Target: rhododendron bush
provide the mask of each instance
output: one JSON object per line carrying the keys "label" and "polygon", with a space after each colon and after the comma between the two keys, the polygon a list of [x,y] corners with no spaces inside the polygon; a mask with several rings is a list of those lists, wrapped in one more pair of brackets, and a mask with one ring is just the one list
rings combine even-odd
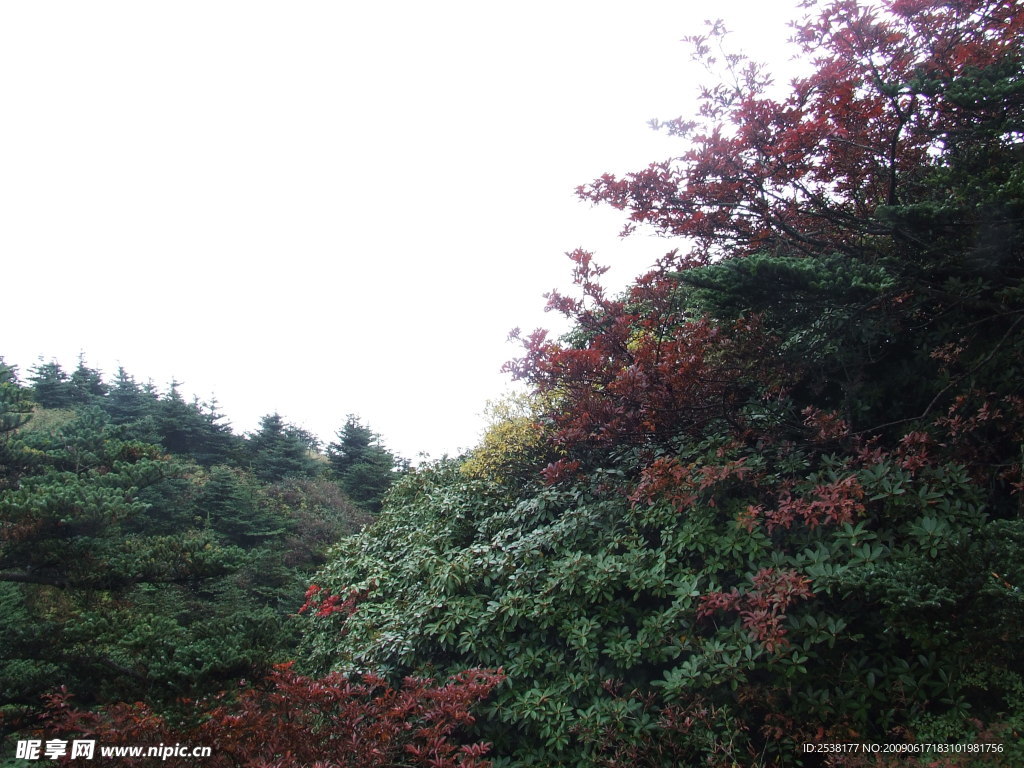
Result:
{"label": "rhododendron bush", "polygon": [[802,745],[832,742],[999,744],[1003,751],[893,757],[888,764],[1019,765],[1024,712],[1024,522],[1022,516],[1024,297],[1024,57],[1020,52],[1024,7],[1004,0],[892,0],[871,7],[844,0],[808,4],[794,37],[807,69],[788,88],[774,85],[763,68],[727,51],[720,24],[691,39],[697,57],[718,79],[703,90],[700,114],[662,126],[680,138],[680,155],[624,176],[604,176],[578,190],[583,199],[623,210],[627,228],[678,238],[678,246],[618,296],[606,291],[595,255],[573,251],[573,289],[550,294],[548,308],[572,320],[569,334],[515,333],[524,350],[507,368],[533,389],[537,435],[545,441],[490,474],[443,463],[405,479],[374,526],[340,545],[316,582],[332,595],[362,595],[356,609],[311,615],[303,657],[316,671],[366,669],[437,674],[469,667],[503,667],[509,679],[483,707],[474,731],[510,766],[884,765],[883,757],[806,752]]}

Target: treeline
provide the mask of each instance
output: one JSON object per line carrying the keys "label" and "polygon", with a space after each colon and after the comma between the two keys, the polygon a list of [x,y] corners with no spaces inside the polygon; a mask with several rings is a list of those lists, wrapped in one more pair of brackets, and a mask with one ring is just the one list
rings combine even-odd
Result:
{"label": "treeline", "polygon": [[162,393],[120,369],[110,382],[82,359],[70,374],[56,361],[38,363],[21,381],[15,369],[0,362],[0,642],[0,698],[7,723],[40,708],[42,695],[64,686],[89,704],[144,700],[155,706],[222,689],[233,679],[262,677],[274,664],[293,658],[299,639],[297,615],[313,570],[324,563],[328,546],[371,521],[389,487],[405,466],[367,425],[351,415],[325,450],[313,435],[270,413],[250,435],[236,435],[214,405],[184,399],[175,383]]}
{"label": "treeline", "polygon": [[326,476],[340,483],[347,495],[372,513],[377,511],[397,472],[407,468],[408,462],[394,455],[382,443],[379,436],[352,414],[337,433],[337,440],[323,447],[318,437],[284,420],[277,412],[263,416],[257,430],[247,435],[236,435],[214,402],[185,401],[175,381],[162,394],[150,381],[142,385],[122,367],[110,382],[104,380],[101,372],[87,365],[83,357],[69,374],[57,361],[41,362],[32,368],[26,378],[33,400],[40,408],[62,410],[96,407],[128,437],[161,446],[168,452],[206,467],[223,463],[248,469],[263,482],[277,482],[286,478]]}

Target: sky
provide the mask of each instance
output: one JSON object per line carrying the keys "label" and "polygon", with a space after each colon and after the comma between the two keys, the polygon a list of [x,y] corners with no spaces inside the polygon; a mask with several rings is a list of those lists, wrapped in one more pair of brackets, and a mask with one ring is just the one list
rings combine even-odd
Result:
{"label": "sky", "polygon": [[645,234],[621,240],[622,213],[579,201],[573,190],[606,172],[624,173],[683,152],[680,141],[651,130],[647,121],[690,114],[703,73],[681,40],[713,13],[733,29],[734,46],[760,59],[785,62],[791,0],[578,2],[569,0],[391,2],[178,0],[170,2],[44,0],[0,3],[0,276],[4,317],[0,355],[25,377],[40,358],[74,369],[79,356],[110,379],[119,366],[162,390],[176,380],[185,396],[216,400],[237,433],[254,430],[262,415],[274,412],[330,442],[351,412],[380,434],[388,448],[405,457],[455,455],[474,446],[483,432],[485,403],[511,389],[501,365],[519,353],[506,337],[514,327],[564,329],[559,319],[543,312],[545,292],[571,284],[567,252],[582,246],[610,268],[609,285],[622,287],[677,243]]}

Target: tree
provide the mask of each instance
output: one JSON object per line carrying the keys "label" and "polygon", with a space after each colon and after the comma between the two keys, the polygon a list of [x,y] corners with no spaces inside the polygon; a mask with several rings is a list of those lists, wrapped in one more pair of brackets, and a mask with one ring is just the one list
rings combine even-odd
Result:
{"label": "tree", "polygon": [[141,386],[123,367],[119,367],[113,382],[109,387],[101,406],[115,424],[131,424],[140,422],[155,415],[158,398],[156,393]]}
{"label": "tree", "polygon": [[33,382],[34,396],[39,405],[45,408],[69,408],[80,405],[95,404],[107,393],[107,386],[103,381],[101,372],[86,365],[84,355],[80,355],[76,369],[69,376],[55,359],[47,363],[40,362],[33,368],[29,380]]}
{"label": "tree", "polygon": [[[683,311],[699,315],[703,308],[685,300],[679,285],[711,278],[701,267],[755,255],[758,261],[732,268],[734,277],[760,266],[759,284],[770,287],[717,321],[746,323],[746,331],[782,336],[785,363],[769,373],[763,358],[754,376],[775,376],[779,387],[824,390],[815,407],[841,408],[850,427],[860,431],[898,420],[891,398],[872,397],[868,381],[898,371],[905,382],[901,404],[909,397],[920,414],[953,402],[934,354],[940,337],[962,347],[959,370],[984,367],[1020,335],[1014,293],[1021,277],[1022,151],[1020,128],[1024,123],[1024,81],[1018,48],[1021,20],[1017,3],[1001,1],[913,2],[872,9],[848,1],[828,3],[797,26],[797,39],[814,69],[783,97],[772,97],[764,70],[740,57],[726,56],[724,81],[703,90],[700,117],[665,124],[690,144],[683,155],[620,178],[608,174],[579,190],[583,198],[627,210],[632,226],[644,224],[665,235],[691,238],[693,249],[667,253],[658,269],[638,280],[624,301],[604,296],[590,254],[575,252],[580,300],[552,293],[549,305],[577,322],[578,343],[558,346],[539,333],[526,340],[528,354],[511,369],[523,378],[547,377],[546,390],[595,375],[604,389],[569,387],[569,396],[589,399],[575,413],[587,413],[593,428],[562,414],[568,440],[594,434],[606,424],[650,431],[655,426],[644,409],[624,404],[660,397],[663,415],[682,411],[708,404],[708,418],[732,418],[717,386],[725,372],[710,367],[698,376],[677,376],[679,367],[703,365],[701,323],[680,323]],[[825,301],[844,307],[824,317],[811,334],[775,325],[787,305],[804,306],[804,316]],[[713,43],[724,34],[719,24],[707,36],[691,38],[701,61],[717,67]],[[803,352],[820,362],[822,349],[831,346],[831,370],[816,369],[817,382],[808,381]],[[695,334],[689,348],[662,332]],[[624,424],[619,404],[641,419],[639,424]],[[801,270],[806,289],[785,285]],[[649,325],[641,335],[630,337],[639,322]],[[666,366],[665,355],[683,355]],[[559,374],[576,366],[578,376]]]}
{"label": "tree", "polygon": [[337,433],[338,440],[328,446],[327,457],[333,474],[339,481],[344,491],[356,502],[372,512],[379,511],[384,496],[394,481],[398,462],[393,454],[381,444],[380,437],[353,415],[349,415],[345,424]]}
{"label": "tree", "polygon": [[[167,511],[143,500],[151,491],[184,471],[156,446],[121,439],[97,407],[87,407],[54,431],[23,428],[18,441],[32,461],[11,485],[0,490],[0,598],[9,609],[0,625],[0,639],[6,650],[0,670],[0,686],[9,700],[30,703],[44,690],[60,682],[77,683],[94,695],[159,695],[162,686],[180,686],[181,678],[169,683],[173,619],[183,602],[179,599],[172,610],[153,611],[152,603],[168,595],[160,590],[169,585],[195,585],[231,570],[234,553],[216,544],[211,533],[180,522],[171,531],[161,530]],[[173,499],[170,515],[180,514],[181,497]]]}
{"label": "tree", "polygon": [[[690,36],[698,59],[711,68],[724,65],[726,72],[718,83],[703,89],[699,118],[671,120],[662,127],[690,141],[685,154],[620,178],[608,174],[578,191],[583,198],[611,204],[629,213],[631,225],[649,224],[666,233],[693,238],[695,246],[682,263],[768,252],[784,255],[841,253],[863,259],[884,255],[895,241],[930,256],[935,245],[922,237],[934,228],[961,244],[977,242],[978,228],[1015,227],[1022,100],[1019,47],[1022,24],[1017,4],[1006,0],[906,1],[873,6],[844,0],[821,3],[818,11],[795,25],[795,38],[814,71],[796,80],[783,98],[770,96],[771,78],[762,67],[736,54],[717,59],[716,47],[725,32],[719,22],[705,36]],[[941,179],[964,182],[953,196],[942,194]],[[971,198],[968,190],[978,181],[985,185],[985,195]]]}
{"label": "tree", "polygon": [[[470,454],[462,466],[462,471],[469,477],[521,485],[535,478],[537,462],[550,455],[550,434],[539,422],[540,415],[545,409],[545,404],[538,399],[523,393],[516,393],[497,401],[488,401],[486,413],[489,423],[480,443]],[[552,461],[558,457],[551,454]]]}
{"label": "tree", "polygon": [[33,385],[33,396],[37,403],[44,408],[70,408],[79,401],[75,388],[71,383],[68,375],[56,360],[44,364],[41,360],[31,371],[29,378]]}
{"label": "tree", "polygon": [[[140,386],[122,367],[105,396],[97,384],[89,397],[60,410],[43,410],[30,422],[31,391],[19,385],[14,370],[0,365],[0,648],[0,698],[30,716],[42,693],[59,685],[72,686],[89,705],[141,699],[161,711],[177,698],[212,692],[239,678],[258,679],[298,643],[296,610],[313,568],[324,561],[327,548],[343,534],[359,528],[366,518],[327,479],[297,476],[270,487],[245,469],[216,462],[238,458],[237,442],[213,405],[185,402],[175,385],[163,396],[150,385]],[[278,437],[286,437],[313,472],[321,468],[308,454],[317,444],[307,432],[283,424]]]}
{"label": "tree", "polygon": [[247,451],[253,471],[259,479],[269,482],[275,482],[291,476],[311,476],[317,472],[319,465],[313,457],[317,444],[316,438],[304,430],[289,424],[277,412],[263,416],[259,429],[247,438]]}
{"label": "tree", "polygon": [[159,441],[168,451],[177,455],[190,457],[203,466],[207,466],[227,460],[234,453],[237,442],[223,416],[213,408],[205,408],[197,399],[190,403],[186,402],[178,390],[180,382],[172,382],[170,390],[159,399],[154,410],[153,421]]}
{"label": "tree", "polygon": [[32,406],[27,394],[18,382],[16,367],[8,366],[0,357],[0,490],[14,480],[26,459],[12,443],[13,434],[31,418]]}
{"label": "tree", "polygon": [[0,543],[0,581],[45,585],[66,589],[121,589],[137,583],[195,579],[207,564],[213,571],[220,570],[206,536],[148,536],[150,509],[141,499],[145,491],[181,474],[183,468],[155,446],[119,439],[98,408],[85,409],[53,434],[30,431],[21,438],[36,459],[31,472],[22,476],[17,486],[0,492],[0,507],[5,525]]}
{"label": "tree", "polygon": [[109,388],[103,380],[101,371],[88,367],[85,362],[84,354],[80,354],[77,367],[69,377],[69,381],[74,388],[80,403],[94,403],[107,394]]}
{"label": "tree", "polygon": [[211,528],[231,543],[243,546],[250,546],[281,535],[289,528],[288,520],[260,504],[254,479],[239,470],[221,466],[212,467],[196,503],[197,508],[205,515]]}

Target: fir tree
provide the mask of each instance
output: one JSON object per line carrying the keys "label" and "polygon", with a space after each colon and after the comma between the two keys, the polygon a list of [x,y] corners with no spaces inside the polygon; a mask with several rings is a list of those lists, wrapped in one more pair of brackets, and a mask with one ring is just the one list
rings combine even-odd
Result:
{"label": "fir tree", "polygon": [[395,456],[381,444],[379,435],[362,423],[358,417],[349,415],[345,424],[338,432],[338,440],[328,446],[328,460],[333,474],[350,497],[369,511],[376,512],[380,510],[384,496],[393,483],[398,462]]}

